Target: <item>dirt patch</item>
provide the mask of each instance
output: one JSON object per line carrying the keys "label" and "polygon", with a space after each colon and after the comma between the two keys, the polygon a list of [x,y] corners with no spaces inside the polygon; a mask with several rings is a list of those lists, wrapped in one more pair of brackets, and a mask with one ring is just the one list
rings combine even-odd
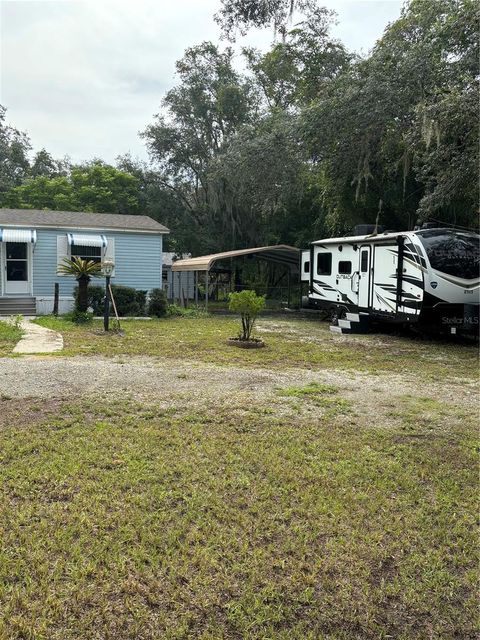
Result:
{"label": "dirt patch", "polygon": [[56,402],[82,397],[94,397],[99,400],[118,397],[151,402],[168,409],[178,406],[200,409],[230,402],[238,406],[269,407],[282,414],[320,411],[305,399],[279,398],[278,389],[293,387],[300,387],[313,383],[336,386],[339,396],[347,400],[351,409],[350,413],[359,424],[386,424],[396,422],[402,414],[402,399],[407,396],[437,400],[457,408],[460,412],[470,409],[477,396],[476,384],[471,382],[456,385],[438,382],[426,382],[420,386],[403,373],[374,375],[363,372],[330,370],[314,371],[298,368],[280,371],[268,369],[227,367],[190,362],[140,357],[125,360],[93,357],[0,359],[0,397],[14,402],[8,402],[10,419],[16,414],[23,425],[35,419],[35,412],[22,413],[22,398],[47,400],[54,407]]}

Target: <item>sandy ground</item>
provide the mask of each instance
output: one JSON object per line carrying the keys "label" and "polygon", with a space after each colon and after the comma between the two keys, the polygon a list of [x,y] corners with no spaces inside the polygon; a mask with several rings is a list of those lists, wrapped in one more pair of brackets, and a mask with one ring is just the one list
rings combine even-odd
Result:
{"label": "sandy ground", "polygon": [[277,389],[294,386],[302,387],[313,381],[336,386],[341,396],[351,401],[356,411],[367,418],[393,407],[397,399],[407,395],[432,398],[449,404],[466,407],[476,404],[478,395],[475,383],[460,381],[456,384],[427,381],[420,384],[418,379],[402,373],[374,375],[362,372],[329,370],[314,371],[299,369],[281,370],[228,367],[167,359],[163,360],[144,357],[131,358],[127,361],[95,357],[77,357],[51,358],[43,356],[27,356],[20,358],[0,358],[0,399],[40,398],[45,399],[66,399],[87,396],[121,397],[172,405],[179,401],[198,406],[205,404],[225,403],[230,398],[239,396],[257,402],[278,400]]}

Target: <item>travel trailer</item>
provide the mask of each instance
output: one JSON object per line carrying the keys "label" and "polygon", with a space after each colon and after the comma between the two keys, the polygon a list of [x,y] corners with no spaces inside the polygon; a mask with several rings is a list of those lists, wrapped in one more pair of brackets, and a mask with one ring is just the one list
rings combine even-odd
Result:
{"label": "travel trailer", "polygon": [[301,252],[301,280],[308,283],[308,306],[332,312],[332,330],[339,333],[362,332],[374,321],[419,325],[428,330],[437,330],[450,333],[478,333],[479,313],[479,246],[480,236],[469,231],[446,228],[433,228],[429,225],[415,231],[375,233],[374,226],[361,225],[352,236],[314,241],[308,250]]}

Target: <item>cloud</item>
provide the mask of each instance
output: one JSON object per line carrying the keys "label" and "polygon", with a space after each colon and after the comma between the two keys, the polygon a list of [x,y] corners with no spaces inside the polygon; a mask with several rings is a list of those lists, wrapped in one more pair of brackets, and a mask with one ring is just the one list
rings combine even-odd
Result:
{"label": "cloud", "polygon": [[[57,157],[68,154],[75,162],[98,156],[112,162],[117,155],[127,152],[146,158],[145,146],[137,135],[158,111],[162,97],[175,81],[175,61],[181,57],[186,48],[205,40],[218,40],[219,30],[212,17],[219,5],[219,0],[179,0],[172,2],[153,0],[62,0],[0,0],[0,103],[7,107],[9,120],[17,127],[28,132],[36,149],[44,147]],[[386,23],[399,15],[401,2],[396,0],[327,0],[325,4],[339,12],[339,22],[334,33],[352,49],[369,49],[381,34]],[[245,43],[265,49],[273,38],[269,30],[250,33]]]}

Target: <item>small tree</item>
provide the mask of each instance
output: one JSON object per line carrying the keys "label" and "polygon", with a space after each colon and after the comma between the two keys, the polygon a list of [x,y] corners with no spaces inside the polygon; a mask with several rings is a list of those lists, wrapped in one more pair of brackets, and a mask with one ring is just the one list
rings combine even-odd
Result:
{"label": "small tree", "polygon": [[88,308],[88,284],[92,277],[101,276],[101,264],[92,260],[87,260],[77,257],[64,259],[58,270],[60,274],[65,275],[74,276],[78,283],[77,311],[86,312]]}
{"label": "small tree", "polygon": [[239,335],[240,340],[246,341],[250,340],[255,321],[258,315],[265,307],[265,296],[259,296],[252,290],[246,290],[229,294],[229,310],[241,314],[242,331]]}

